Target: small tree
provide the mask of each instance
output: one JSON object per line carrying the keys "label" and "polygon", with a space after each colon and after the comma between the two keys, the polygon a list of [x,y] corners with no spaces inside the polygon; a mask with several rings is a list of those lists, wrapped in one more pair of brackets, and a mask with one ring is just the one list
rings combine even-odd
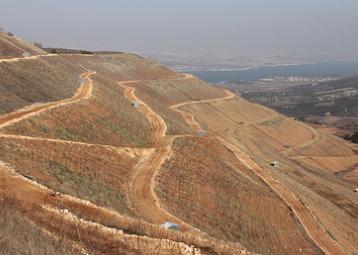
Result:
{"label": "small tree", "polygon": [[93,52],[85,50],[81,50],[81,54],[93,54]]}
{"label": "small tree", "polygon": [[14,35],[12,32],[7,32],[7,35],[11,36],[15,36]]}

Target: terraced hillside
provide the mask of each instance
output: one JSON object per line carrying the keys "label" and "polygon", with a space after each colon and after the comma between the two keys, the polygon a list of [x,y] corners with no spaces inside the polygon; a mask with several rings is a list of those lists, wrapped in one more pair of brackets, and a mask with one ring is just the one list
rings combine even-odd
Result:
{"label": "terraced hillside", "polygon": [[[0,250],[12,254],[231,254],[353,254],[357,251],[358,199],[353,190],[357,182],[357,147],[331,135],[288,118],[272,110],[249,102],[227,91],[211,87],[193,76],[175,73],[161,65],[132,54],[101,55],[55,54],[0,62],[0,90],[7,94],[0,98],[0,203],[2,209],[0,224]],[[161,226],[166,220],[177,225],[175,230]],[[25,243],[15,240],[29,239],[34,249],[29,250]],[[15,226],[19,222],[24,225],[24,232]]]}

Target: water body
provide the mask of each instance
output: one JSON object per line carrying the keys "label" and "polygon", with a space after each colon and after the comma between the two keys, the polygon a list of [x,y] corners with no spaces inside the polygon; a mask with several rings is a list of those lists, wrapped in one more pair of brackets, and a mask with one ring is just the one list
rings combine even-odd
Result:
{"label": "water body", "polygon": [[249,69],[244,70],[222,71],[198,71],[186,72],[192,74],[206,81],[214,83],[225,81],[233,82],[234,81],[251,81],[265,78],[282,77],[296,76],[305,77],[316,77],[339,76],[349,76],[358,75],[358,61],[356,62],[329,62],[310,64],[291,65],[281,66],[272,66]]}

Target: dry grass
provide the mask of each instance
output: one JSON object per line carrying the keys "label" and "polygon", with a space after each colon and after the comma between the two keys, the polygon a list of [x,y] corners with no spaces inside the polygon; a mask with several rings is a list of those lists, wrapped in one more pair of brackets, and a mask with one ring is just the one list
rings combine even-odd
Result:
{"label": "dry grass", "polygon": [[230,152],[216,141],[197,139],[184,138],[175,140],[174,147],[174,157],[164,164],[157,178],[158,185],[156,191],[164,205],[175,215],[212,235],[222,239],[241,243],[250,251],[267,254],[321,254],[305,233],[290,210],[277,195],[249,170],[238,162]]}
{"label": "dry grass", "polygon": [[9,36],[8,34],[0,32],[0,58],[9,58],[22,57],[23,52],[27,52],[33,55],[45,54],[47,53],[34,45],[28,42],[14,36]]}
{"label": "dry grass", "polygon": [[58,255],[66,254],[71,255],[78,255],[82,253],[70,246],[65,244],[65,242],[59,242],[49,235],[40,229],[30,221],[18,210],[16,208],[13,201],[0,198],[0,255],[19,255],[23,254],[32,255],[45,255],[49,254]]}
{"label": "dry grass", "polygon": [[59,56],[55,56],[56,57],[42,58],[28,61],[10,62],[0,63],[0,78],[1,82],[0,89],[0,114],[2,114],[19,109],[34,103],[55,101],[66,98],[70,98],[75,92],[80,84],[79,79],[79,75],[84,71],[79,67],[74,65]]}
{"label": "dry grass", "polygon": [[0,139],[0,160],[7,162],[21,173],[56,191],[60,192],[91,201],[99,205],[110,207],[124,214],[133,215],[128,206],[127,195],[134,165],[139,159],[139,151],[137,155],[129,155],[109,149],[98,146],[88,146],[62,143],[56,143],[44,141],[23,140],[6,138],[7,139]]}
{"label": "dry grass", "polygon": [[6,133],[59,139],[98,144],[105,144],[124,147],[146,147],[149,141],[150,127],[146,118],[143,114],[132,107],[130,102],[124,97],[123,92],[119,85],[114,81],[107,79],[102,76],[97,75],[93,78],[95,82],[94,87],[93,97],[89,100],[74,104],[56,108],[25,120],[5,129]]}
{"label": "dry grass", "polygon": [[[270,120],[264,117],[262,123],[251,120],[263,113],[262,108],[252,104],[239,109],[246,109],[243,114],[236,108],[229,108],[226,103],[218,104],[188,106],[186,109],[192,112],[200,123],[211,127],[211,132],[224,137],[240,148],[261,166],[297,195],[319,220],[320,224],[349,252],[357,251],[357,234],[358,229],[357,220],[358,210],[357,205],[358,201],[356,195],[353,191],[354,187],[354,173],[352,168],[352,179],[348,179],[350,175],[337,175],[327,169],[323,170],[321,165],[312,162],[301,156],[316,157],[332,157],[326,163],[333,160],[334,164],[328,166],[341,171],[349,170],[353,165],[340,157],[353,157],[357,154],[352,147],[340,139],[330,135],[320,134],[321,139],[317,142],[310,144],[311,138],[316,137],[309,128],[295,121],[282,117],[277,116]],[[287,155],[282,152],[296,146],[298,146]],[[269,165],[274,161],[280,162],[276,168]],[[240,114],[242,119],[234,117]],[[299,147],[307,143],[309,146]],[[340,165],[340,160],[345,162]]]}
{"label": "dry grass", "polygon": [[65,58],[70,60],[77,64],[80,64],[89,69],[96,71],[109,79],[116,81],[139,80],[165,79],[179,77],[176,73],[163,66],[158,63],[140,57],[132,54],[115,54],[111,55],[102,55],[80,56],[82,55],[70,56],[64,55]]}

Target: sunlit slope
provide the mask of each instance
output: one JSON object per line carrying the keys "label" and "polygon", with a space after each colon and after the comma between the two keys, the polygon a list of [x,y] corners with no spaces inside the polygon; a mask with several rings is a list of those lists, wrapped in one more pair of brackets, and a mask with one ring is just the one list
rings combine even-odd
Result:
{"label": "sunlit slope", "polygon": [[[0,87],[6,96],[0,97],[0,108],[5,114],[0,115],[0,197],[6,204],[7,213],[14,210],[33,222],[34,226],[43,230],[56,240],[63,240],[69,247],[92,254],[251,254],[348,254],[357,251],[357,197],[353,190],[355,186],[357,148],[337,138],[279,114],[271,109],[249,102],[228,91],[217,89],[190,75],[176,73],[159,64],[132,54],[110,55],[53,55],[0,63],[0,72],[5,82]],[[179,225],[177,230],[167,230],[161,226],[167,220]]]}
{"label": "sunlit slope", "polygon": [[341,139],[328,134],[323,134],[313,128],[292,119],[280,115],[273,111],[258,105],[249,103],[242,99],[234,99],[225,102],[202,104],[195,104],[182,108],[195,116],[196,120],[203,126],[207,127],[210,134],[221,137],[242,150],[273,177],[283,184],[288,189],[294,192],[312,213],[319,223],[333,240],[337,240],[348,251],[357,251],[357,237],[356,233],[358,229],[357,219],[358,215],[358,199],[354,191],[357,181],[355,176],[357,169],[357,148]]}
{"label": "sunlit slope", "polygon": [[13,62],[0,62],[0,77],[1,81],[0,88],[0,113],[4,114],[38,103],[42,103],[49,102],[71,97],[81,84],[80,75],[84,70],[79,66],[73,64],[60,56],[44,56],[36,59],[26,60],[26,59]]}
{"label": "sunlit slope", "polygon": [[0,59],[9,58],[21,57],[25,56],[36,55],[47,54],[47,53],[33,44],[26,41],[15,36],[11,36],[5,33],[1,32],[0,33]]}

